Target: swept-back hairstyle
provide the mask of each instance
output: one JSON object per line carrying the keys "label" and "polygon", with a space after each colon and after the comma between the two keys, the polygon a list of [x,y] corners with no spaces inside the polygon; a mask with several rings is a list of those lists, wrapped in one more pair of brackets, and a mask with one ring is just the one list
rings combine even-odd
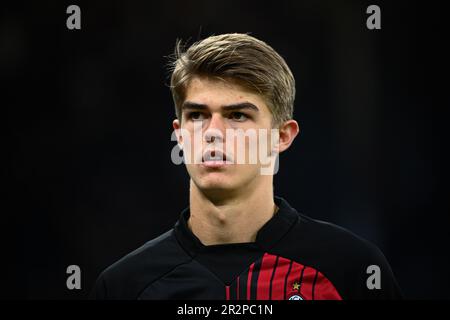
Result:
{"label": "swept-back hairstyle", "polygon": [[284,60],[274,49],[264,42],[248,34],[230,33],[210,37],[194,43],[186,50],[179,39],[176,44],[173,60],[170,64],[171,78],[170,86],[175,106],[176,117],[181,120],[181,108],[189,82],[194,76],[215,78],[221,80],[234,82],[253,92],[261,95],[272,113],[273,118],[272,122],[273,126],[278,126],[286,120],[292,119],[294,106],[295,92],[295,80],[291,71]]}

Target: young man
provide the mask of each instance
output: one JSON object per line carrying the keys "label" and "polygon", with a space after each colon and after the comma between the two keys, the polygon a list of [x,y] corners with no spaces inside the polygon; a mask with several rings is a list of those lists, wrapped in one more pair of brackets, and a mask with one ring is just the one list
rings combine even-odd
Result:
{"label": "young man", "polygon": [[210,37],[194,44],[184,52],[178,43],[172,72],[171,85],[177,119],[172,123],[190,178],[190,206],[184,210],[174,228],[129,254],[105,270],[100,276],[93,291],[93,297],[99,299],[211,299],[244,300],[385,299],[401,298],[401,294],[386,259],[376,247],[346,230],[332,224],[314,220],[296,211],[284,199],[273,195],[273,174],[277,171],[276,161],[278,154],[288,149],[299,131],[298,123],[292,119],[295,93],[295,80],[289,68],[281,56],[265,43],[247,34],[226,34]]}

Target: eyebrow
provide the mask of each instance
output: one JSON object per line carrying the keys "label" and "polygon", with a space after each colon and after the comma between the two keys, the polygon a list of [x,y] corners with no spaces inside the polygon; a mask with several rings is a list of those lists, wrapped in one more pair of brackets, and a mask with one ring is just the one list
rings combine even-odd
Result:
{"label": "eyebrow", "polygon": [[[221,106],[221,108],[228,111],[243,110],[243,109],[252,110],[256,112],[259,112],[259,108],[253,104],[249,102],[241,102],[243,103],[238,103],[234,104]],[[184,110],[193,110],[191,109],[199,110],[203,110],[208,109],[208,106],[204,104],[201,104],[189,101],[185,101],[182,105],[181,109]]]}

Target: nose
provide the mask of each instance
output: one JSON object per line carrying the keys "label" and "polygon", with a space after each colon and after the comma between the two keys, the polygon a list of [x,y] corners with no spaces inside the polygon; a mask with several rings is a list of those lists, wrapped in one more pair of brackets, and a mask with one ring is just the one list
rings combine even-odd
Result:
{"label": "nose", "polygon": [[213,114],[210,119],[209,124],[206,130],[204,135],[205,137],[205,141],[209,143],[217,142],[218,139],[221,142],[223,142],[225,133],[225,124],[223,119],[221,115],[215,114]]}

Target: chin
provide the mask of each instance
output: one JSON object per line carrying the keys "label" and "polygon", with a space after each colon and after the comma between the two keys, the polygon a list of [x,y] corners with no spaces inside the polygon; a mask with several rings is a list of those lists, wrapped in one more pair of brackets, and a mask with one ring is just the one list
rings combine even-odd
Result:
{"label": "chin", "polygon": [[194,178],[193,179],[198,188],[205,191],[211,190],[212,191],[229,191],[234,190],[239,187],[238,181],[234,181],[233,177],[228,176],[221,174],[210,174],[205,175],[201,175]]}
{"label": "chin", "polygon": [[209,190],[224,190],[224,191],[233,189],[237,188],[236,187],[232,185],[234,184],[229,182],[222,178],[223,179],[212,178],[208,178],[204,179],[201,179],[197,185],[202,189]]}

